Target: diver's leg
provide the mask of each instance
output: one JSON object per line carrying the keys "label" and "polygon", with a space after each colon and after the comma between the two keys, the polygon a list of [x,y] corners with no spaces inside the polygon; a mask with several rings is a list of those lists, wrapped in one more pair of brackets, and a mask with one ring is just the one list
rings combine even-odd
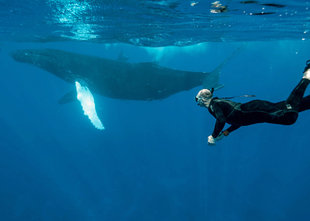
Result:
{"label": "diver's leg", "polygon": [[303,73],[303,77],[301,81],[299,83],[294,89],[286,101],[287,107],[288,109],[292,109],[298,111],[299,111],[302,100],[306,89],[309,84],[310,80],[310,61],[309,59],[306,63],[306,67],[304,69]]}
{"label": "diver's leg", "polygon": [[272,103],[268,101],[260,100],[254,100],[240,105],[240,116],[235,116],[235,118],[238,118],[241,125],[249,125],[257,123],[264,123],[262,122],[269,123],[287,125],[293,124],[296,120],[298,116],[298,112],[293,110],[291,111],[286,110],[286,102],[284,101],[276,103]]}
{"label": "diver's leg", "polygon": [[[278,108],[278,107],[268,102],[260,101],[262,102],[256,102],[256,105],[262,105],[261,108],[257,108],[250,111],[250,108],[246,111],[241,109],[239,116],[235,116],[235,118],[239,119],[240,124],[244,126],[259,123],[264,123],[262,122],[268,123],[285,125],[289,125],[294,124],[298,117],[298,112],[294,110],[287,110],[285,109],[285,105],[284,103],[283,108],[279,109],[275,109]],[[269,107],[265,106],[264,108],[263,105],[270,105]],[[251,105],[253,104],[255,103],[251,103]]]}
{"label": "diver's leg", "polygon": [[304,97],[301,102],[299,108],[299,110],[297,111],[301,112],[307,110],[309,110],[310,108],[310,95],[309,95],[305,97]]}
{"label": "diver's leg", "polygon": [[299,110],[299,107],[302,101],[304,94],[305,91],[310,82],[310,80],[305,78],[302,78],[302,79],[294,89],[291,93],[290,95],[286,101],[286,103],[290,105],[291,107],[288,106],[288,109]]}
{"label": "diver's leg", "polygon": [[309,59],[306,63],[306,67],[304,69],[303,74],[303,78],[310,80],[310,61]]}

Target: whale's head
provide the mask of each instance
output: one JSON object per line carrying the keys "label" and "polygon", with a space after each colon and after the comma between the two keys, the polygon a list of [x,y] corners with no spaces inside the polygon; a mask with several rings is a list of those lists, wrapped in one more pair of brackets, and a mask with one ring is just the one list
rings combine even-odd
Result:
{"label": "whale's head", "polygon": [[67,64],[70,57],[70,53],[61,53],[60,51],[52,49],[24,49],[20,50],[12,51],[11,55],[14,60],[18,62],[26,63],[34,65],[51,73],[67,81],[73,82],[76,78],[72,73],[72,71],[68,65]]}
{"label": "whale's head", "polygon": [[34,64],[38,66],[40,66],[44,64],[48,64],[53,62],[57,57],[57,55],[49,52],[49,50],[41,49],[24,49],[22,50],[17,50],[12,52],[11,55],[13,59],[19,62]]}

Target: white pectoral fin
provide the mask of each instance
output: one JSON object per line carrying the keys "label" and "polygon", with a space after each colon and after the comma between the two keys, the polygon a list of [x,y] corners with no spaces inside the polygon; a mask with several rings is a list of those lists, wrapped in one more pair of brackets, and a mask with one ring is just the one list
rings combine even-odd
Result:
{"label": "white pectoral fin", "polygon": [[97,129],[101,130],[105,129],[96,112],[94,98],[88,87],[84,86],[83,86],[78,82],[76,81],[75,83],[77,95],[77,99],[79,100],[81,104],[85,115],[87,115],[91,122]]}

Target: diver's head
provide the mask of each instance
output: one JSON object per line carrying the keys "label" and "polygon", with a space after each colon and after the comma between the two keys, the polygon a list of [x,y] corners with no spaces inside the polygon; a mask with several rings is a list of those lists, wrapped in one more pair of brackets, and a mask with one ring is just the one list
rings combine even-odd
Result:
{"label": "diver's head", "polygon": [[212,90],[207,89],[203,89],[199,91],[195,98],[196,101],[198,105],[202,107],[206,107],[208,108],[210,104],[213,94],[214,90],[214,88],[210,89]]}

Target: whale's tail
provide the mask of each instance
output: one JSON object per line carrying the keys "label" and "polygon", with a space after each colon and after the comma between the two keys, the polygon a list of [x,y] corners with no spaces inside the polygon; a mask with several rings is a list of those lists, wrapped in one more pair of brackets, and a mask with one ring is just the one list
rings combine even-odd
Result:
{"label": "whale's tail", "polygon": [[243,47],[242,45],[241,47],[237,48],[233,53],[222,62],[211,72],[207,74],[206,75],[203,81],[203,87],[209,89],[213,88],[216,90],[217,90],[223,87],[224,85],[219,83],[220,75],[222,70],[224,66],[240,52]]}

